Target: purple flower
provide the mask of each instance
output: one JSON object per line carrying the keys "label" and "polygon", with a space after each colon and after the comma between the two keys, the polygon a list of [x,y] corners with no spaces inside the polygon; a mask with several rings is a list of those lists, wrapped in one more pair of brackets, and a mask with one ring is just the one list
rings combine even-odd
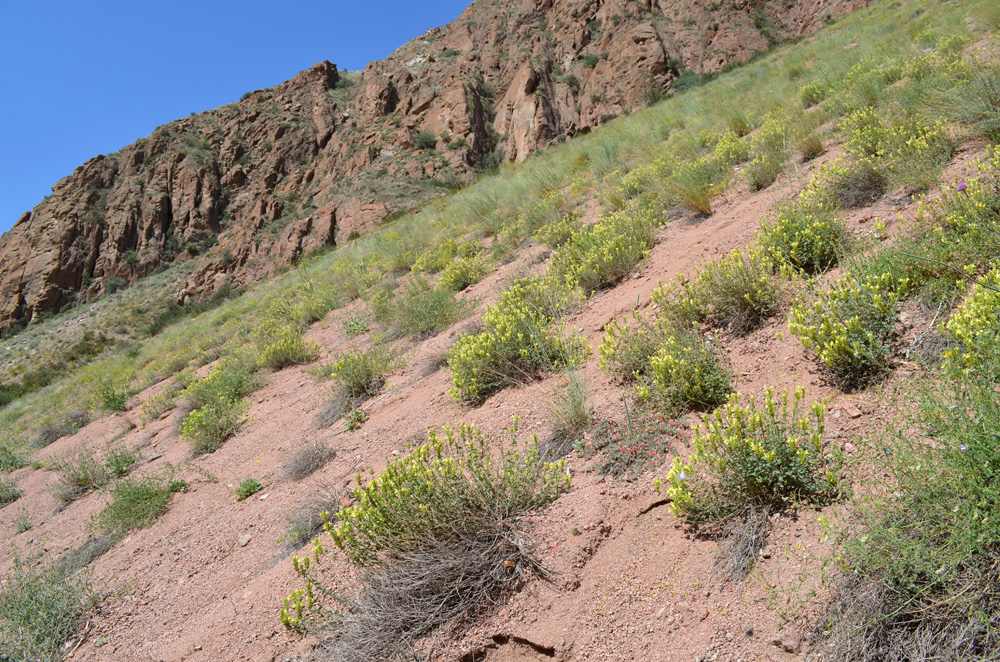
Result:
{"label": "purple flower", "polygon": [[961,182],[956,186],[956,190],[959,192],[965,191],[967,189],[968,185],[965,181]]}
{"label": "purple flower", "polygon": [[966,452],[968,449],[969,448],[965,445],[959,445],[959,450],[962,452]]}

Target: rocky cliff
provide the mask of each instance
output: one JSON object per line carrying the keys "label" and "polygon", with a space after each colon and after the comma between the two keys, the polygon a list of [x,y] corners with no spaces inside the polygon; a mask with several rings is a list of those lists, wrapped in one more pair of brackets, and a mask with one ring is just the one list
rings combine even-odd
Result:
{"label": "rocky cliff", "polygon": [[248,93],[238,102],[166,125],[117,153],[92,159],[56,184],[50,194],[0,239],[0,330],[123,286],[179,260],[198,260],[194,274],[178,286],[179,301],[228,285],[253,283],[314,248],[340,243],[353,233],[372,229],[387,217],[475,177],[476,171],[504,160],[520,160],[540,148],[590,130],[610,118],[636,109],[664,94],[684,71],[711,72],[742,60],[780,40],[805,34],[870,0],[478,0],[451,24],[431,30],[360,73],[348,74],[323,61],[275,88]]}

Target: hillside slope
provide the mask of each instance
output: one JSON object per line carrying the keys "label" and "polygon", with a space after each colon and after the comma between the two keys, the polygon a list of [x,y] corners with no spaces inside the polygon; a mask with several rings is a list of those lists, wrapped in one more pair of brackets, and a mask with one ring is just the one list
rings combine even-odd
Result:
{"label": "hillside slope", "polygon": [[345,74],[328,62],[320,63],[273,89],[257,91],[232,104],[171,123],[115,154],[95,157],[53,186],[53,192],[0,239],[0,330],[123,287],[178,260],[197,259],[196,270],[176,287],[178,302],[223,288],[256,282],[316,247],[339,245],[350,233],[370,230],[396,211],[405,210],[475,177],[475,170],[506,160],[520,161],[537,149],[589,131],[611,117],[635,110],[665,93],[683,72],[708,73],[746,59],[780,40],[809,33],[821,24],[867,4],[867,0],[803,0],[648,2],[577,0],[479,0],[448,26],[434,29],[356,75]]}

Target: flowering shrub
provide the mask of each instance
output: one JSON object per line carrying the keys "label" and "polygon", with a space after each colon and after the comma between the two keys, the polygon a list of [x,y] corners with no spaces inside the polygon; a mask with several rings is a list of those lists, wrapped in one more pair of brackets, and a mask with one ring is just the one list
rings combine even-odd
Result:
{"label": "flowering shrub", "polygon": [[602,343],[599,348],[599,367],[605,372],[627,381],[632,381],[648,373],[650,357],[656,353],[658,348],[673,332],[671,325],[658,318],[648,320],[640,314],[634,312],[632,327],[624,320],[615,319],[606,328]]}
{"label": "flowering shrub", "polygon": [[397,356],[391,347],[376,339],[367,350],[352,350],[336,355],[331,363],[321,365],[315,373],[319,376],[331,377],[342,384],[350,396],[374,396],[380,392],[385,382],[385,374],[397,367]]}
{"label": "flowering shrub", "polygon": [[750,146],[750,160],[744,169],[749,187],[752,191],[759,191],[769,186],[784,169],[789,156],[789,140],[790,128],[787,122],[774,114],[769,114],[752,139]]}
{"label": "flowering shrub", "polygon": [[567,243],[572,237],[581,232],[585,224],[578,213],[572,212],[564,215],[557,220],[542,226],[534,235],[537,240],[551,248],[555,249]]}
{"label": "flowering shrub", "polygon": [[453,239],[448,239],[437,244],[419,255],[414,262],[411,270],[414,274],[427,273],[436,273],[446,268],[454,259],[458,253],[458,249],[457,242]]}
{"label": "flowering shrub", "polygon": [[719,359],[718,352],[713,343],[707,341],[695,330],[677,328],[666,336],[654,355],[650,356],[648,379],[636,386],[636,393],[640,399],[666,412],[680,412],[690,409],[701,409],[713,407],[723,402],[730,391],[731,371]]}
{"label": "flowering shrub", "polygon": [[471,256],[454,259],[444,268],[436,284],[436,288],[454,292],[459,292],[478,282],[488,273],[487,261],[482,256]]}
{"label": "flowering shrub", "polygon": [[665,317],[681,324],[708,322],[713,325],[727,327],[738,333],[746,333],[758,327],[779,308],[779,290],[773,274],[774,270],[769,256],[758,244],[744,253],[736,249],[726,256],[699,269],[694,279],[679,278],[674,282],[659,286],[652,294],[652,301],[662,310]]}
{"label": "flowering shrub", "polygon": [[821,273],[837,263],[844,249],[846,241],[846,232],[842,221],[837,217],[836,206],[813,189],[807,189],[798,200],[779,206],[775,214],[773,224],[761,224],[760,243],[776,263],[809,274]]}
{"label": "flowering shrub", "polygon": [[182,439],[188,442],[195,454],[211,453],[219,449],[223,442],[238,431],[249,404],[244,400],[231,400],[207,404],[189,413],[182,421],[179,432]]}
{"label": "flowering shrub", "polygon": [[259,365],[275,370],[316,360],[321,348],[317,342],[303,339],[303,327],[272,317],[265,317],[259,324],[256,330],[255,337]]}
{"label": "flowering shrub", "polygon": [[449,351],[447,359],[452,372],[453,385],[450,393],[458,400],[481,402],[507,385],[533,378],[542,371],[578,364],[587,351],[586,342],[576,334],[564,335],[556,319],[580,301],[579,291],[552,277],[546,276],[519,280],[500,296],[499,301],[484,312],[482,320],[483,332],[462,335]]}
{"label": "flowering shrub", "polygon": [[623,476],[628,480],[635,480],[642,472],[655,469],[664,462],[673,442],[680,438],[680,430],[675,422],[657,414],[646,413],[629,417],[626,422],[604,421],[597,425],[590,435],[577,446],[578,453],[586,459],[601,453],[601,458],[595,468],[605,475]]}
{"label": "flowering shrub", "polygon": [[[746,405],[740,404],[740,393],[731,394],[726,405],[704,419],[704,426],[696,428],[695,453],[687,462],[676,458],[666,477],[667,491],[675,514],[696,522],[720,521],[739,514],[751,507],[782,509],[789,498],[822,501],[835,493],[839,484],[835,458],[825,457],[823,442],[825,409],[822,402],[816,402],[807,414],[803,405],[805,390],[800,387],[794,391],[790,402],[787,390],[776,400],[774,388],[767,390],[763,407],[758,409],[752,397]],[[661,488],[661,481],[655,481],[657,489]]]}
{"label": "flowering shrub", "polygon": [[597,224],[579,229],[562,247],[552,260],[550,273],[557,274],[573,287],[578,287],[585,293],[613,286],[630,274],[633,268],[646,257],[655,240],[655,234],[660,222],[656,215],[646,206],[621,210],[604,217]]}
{"label": "flowering shrub", "polygon": [[848,276],[835,282],[811,304],[800,298],[792,308],[789,329],[808,349],[814,351],[819,359],[829,367],[841,384],[847,387],[856,387],[888,368],[891,352],[889,341],[894,331],[898,296],[891,289],[892,278],[887,274],[879,278],[870,278],[862,282]]}
{"label": "flowering shrub", "polygon": [[475,302],[469,300],[457,300],[451,288],[433,288],[424,280],[417,278],[403,285],[402,291],[393,295],[383,289],[371,298],[371,306],[377,319],[385,324],[392,326],[396,332],[416,338],[428,337],[445,330],[468,314]]}
{"label": "flowering shrub", "polygon": [[820,103],[826,98],[830,91],[830,86],[821,80],[816,82],[810,83],[803,86],[799,89],[797,94],[799,101],[804,108],[809,108]]}
{"label": "flowering shrub", "polygon": [[946,326],[950,335],[960,343],[961,349],[948,353],[945,364],[946,369],[960,370],[966,374],[973,373],[995,379],[1000,375],[1000,301],[1000,267],[995,266],[981,281],[995,289],[989,289],[980,285],[975,285],[971,293],[951,317]]}

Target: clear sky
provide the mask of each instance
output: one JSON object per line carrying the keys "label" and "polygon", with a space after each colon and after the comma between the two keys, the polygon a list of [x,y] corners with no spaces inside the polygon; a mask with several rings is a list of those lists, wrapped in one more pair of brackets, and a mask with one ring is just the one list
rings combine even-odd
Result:
{"label": "clear sky", "polygon": [[54,183],[97,154],[113,152],[150,133],[161,124],[237,100],[244,92],[276,85],[317,62],[328,59],[341,69],[358,70],[427,30],[454,20],[471,0],[436,0],[429,2],[394,0],[342,1],[174,0],[170,2],[50,0],[0,0],[0,95],[6,100],[0,103],[0,232],[4,232],[46,195]]}

